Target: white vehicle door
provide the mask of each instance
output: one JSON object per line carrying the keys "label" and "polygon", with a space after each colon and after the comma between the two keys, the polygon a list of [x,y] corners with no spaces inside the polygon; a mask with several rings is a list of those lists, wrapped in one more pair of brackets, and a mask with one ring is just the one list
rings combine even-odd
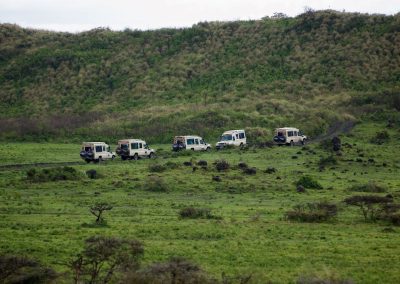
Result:
{"label": "white vehicle door", "polygon": [[206,145],[203,139],[200,139],[200,149],[202,150],[206,150]]}
{"label": "white vehicle door", "polygon": [[198,151],[199,150],[201,150],[201,147],[200,142],[198,138],[195,138],[194,141],[194,149]]}
{"label": "white vehicle door", "polygon": [[194,139],[192,138],[187,138],[186,141],[186,149],[190,150],[194,149],[192,150],[195,150]]}
{"label": "white vehicle door", "polygon": [[142,156],[146,156],[147,154],[147,149],[145,149],[144,145],[146,145],[142,142],[137,143],[140,145],[138,145],[139,151],[139,155]]}

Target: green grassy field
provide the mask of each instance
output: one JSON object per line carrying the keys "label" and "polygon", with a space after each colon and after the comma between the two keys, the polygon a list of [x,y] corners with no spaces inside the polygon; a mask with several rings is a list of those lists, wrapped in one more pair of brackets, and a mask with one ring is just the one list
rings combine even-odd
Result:
{"label": "green grassy field", "polygon": [[[83,173],[89,169],[96,169],[103,177],[93,180],[83,177],[79,180],[35,183],[26,180],[26,168],[0,170],[0,254],[24,255],[36,258],[62,272],[68,270],[62,263],[74,257],[82,249],[85,238],[94,235],[117,236],[141,240],[145,247],[144,264],[163,261],[172,256],[182,256],[198,264],[207,272],[217,277],[223,272],[232,275],[252,274],[253,283],[282,283],[295,282],[299,276],[317,273],[335,274],[344,279],[351,279],[357,283],[400,283],[400,239],[400,228],[394,227],[394,232],[387,232],[388,223],[381,221],[374,223],[365,222],[357,208],[349,207],[342,202],[344,198],[358,193],[349,191],[349,187],[374,181],[386,187],[386,191],[378,195],[392,194],[396,200],[400,200],[400,163],[398,159],[400,134],[398,129],[389,129],[390,141],[380,145],[369,143],[370,139],[382,128],[381,124],[364,123],[357,126],[350,134],[342,137],[342,142],[351,145],[343,148],[343,155],[338,158],[338,163],[319,171],[318,160],[331,154],[316,144],[310,144],[307,150],[297,147],[279,147],[242,151],[235,149],[225,151],[175,156],[169,154],[168,145],[156,145],[155,149],[163,149],[156,160],[122,161],[116,160],[97,165],[83,163],[73,167]],[[3,144],[0,148],[1,164],[79,161],[79,145],[22,143],[18,144]],[[296,204],[325,200],[339,204],[339,213],[335,220],[323,223],[299,223],[285,220],[284,214]],[[210,208],[220,219],[179,219],[179,209],[189,206]],[[99,201],[107,201],[115,207],[104,215],[108,226],[93,226],[94,218],[89,212],[89,206]],[[294,183],[305,174],[315,177],[323,186],[322,190],[309,189],[304,193],[297,193]],[[169,192],[149,192],[142,189],[149,175],[159,175],[169,187]],[[155,163],[164,164],[173,162],[180,166],[160,173],[149,172],[149,165]],[[194,173],[191,167],[184,166],[183,161],[207,160],[208,170],[198,168]],[[225,159],[232,167],[226,172],[217,172],[211,163],[218,159]],[[256,175],[245,175],[235,167],[241,161],[257,169]],[[277,173],[268,174],[263,171],[268,167],[276,167]],[[211,181],[214,175],[221,176],[222,182]]]}

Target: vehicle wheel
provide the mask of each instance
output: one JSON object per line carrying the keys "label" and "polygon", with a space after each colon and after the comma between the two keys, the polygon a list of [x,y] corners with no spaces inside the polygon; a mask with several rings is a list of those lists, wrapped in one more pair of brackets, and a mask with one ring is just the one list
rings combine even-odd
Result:
{"label": "vehicle wheel", "polygon": [[112,154],[111,160],[114,160],[115,158],[114,154],[113,156]]}
{"label": "vehicle wheel", "polygon": [[207,147],[206,150],[208,152],[212,149],[209,147]]}
{"label": "vehicle wheel", "polygon": [[155,157],[154,153],[150,153],[149,156],[150,159],[156,158]]}
{"label": "vehicle wheel", "polygon": [[302,145],[306,145],[306,139],[303,139],[301,142]]}
{"label": "vehicle wheel", "polygon": [[135,153],[135,155],[133,157],[134,160],[138,160],[139,158],[137,153]]}
{"label": "vehicle wheel", "polygon": [[193,151],[194,151],[194,148],[190,149]]}
{"label": "vehicle wheel", "polygon": [[294,141],[292,141],[294,140],[290,141],[290,146],[293,147],[294,145]]}

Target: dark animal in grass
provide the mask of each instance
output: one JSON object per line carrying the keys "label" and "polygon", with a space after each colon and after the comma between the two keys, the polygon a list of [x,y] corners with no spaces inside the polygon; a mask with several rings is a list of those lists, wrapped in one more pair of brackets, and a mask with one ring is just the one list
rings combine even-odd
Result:
{"label": "dark animal in grass", "polygon": [[198,168],[194,166],[192,169],[193,174]]}
{"label": "dark animal in grass", "polygon": [[341,150],[341,139],[338,137],[336,136],[332,138],[333,151],[335,151],[336,152]]}
{"label": "dark animal in grass", "polygon": [[307,190],[303,187],[305,186],[299,185],[298,185],[296,189],[297,192],[300,193],[305,193],[306,191]]}
{"label": "dark animal in grass", "polygon": [[219,176],[214,176],[213,175],[212,180],[218,182],[222,181],[221,177]]}
{"label": "dark animal in grass", "polygon": [[215,167],[217,170],[218,171],[224,171],[228,170],[230,166],[228,162],[224,160],[216,160],[214,163]]}
{"label": "dark animal in grass", "polygon": [[190,161],[186,161],[182,164],[185,166],[192,166],[192,162]]}
{"label": "dark animal in grass", "polygon": [[270,174],[276,173],[278,171],[273,167],[268,167],[265,171],[265,173]]}
{"label": "dark animal in grass", "polygon": [[208,165],[207,161],[203,160],[199,160],[197,163],[198,166],[205,167]]}
{"label": "dark animal in grass", "polygon": [[257,171],[255,167],[251,167],[253,168],[247,168],[243,169],[243,173],[247,174],[248,175],[255,175]]}
{"label": "dark animal in grass", "polygon": [[248,166],[245,162],[241,162],[238,164],[238,168],[240,169],[244,169],[248,168]]}
{"label": "dark animal in grass", "polygon": [[86,171],[86,175],[91,179],[96,179],[97,177],[97,171],[93,169]]}

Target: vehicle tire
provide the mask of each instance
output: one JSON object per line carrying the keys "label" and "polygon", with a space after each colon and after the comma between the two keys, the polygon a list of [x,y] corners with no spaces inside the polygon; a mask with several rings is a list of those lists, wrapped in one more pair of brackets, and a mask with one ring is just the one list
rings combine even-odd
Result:
{"label": "vehicle tire", "polygon": [[148,159],[152,159],[155,158],[155,154],[154,153],[150,153],[148,157],[150,158]]}
{"label": "vehicle tire", "polygon": [[208,152],[212,149],[209,147],[207,147],[206,150]]}
{"label": "vehicle tire", "polygon": [[302,145],[306,145],[306,139],[303,139],[301,142]]}
{"label": "vehicle tire", "polygon": [[195,151],[195,149],[193,148],[190,149],[193,151]]}
{"label": "vehicle tire", "polygon": [[112,155],[111,160],[114,160],[115,159],[115,155]]}
{"label": "vehicle tire", "polygon": [[138,160],[139,158],[138,154],[136,152],[133,157],[133,160]]}

